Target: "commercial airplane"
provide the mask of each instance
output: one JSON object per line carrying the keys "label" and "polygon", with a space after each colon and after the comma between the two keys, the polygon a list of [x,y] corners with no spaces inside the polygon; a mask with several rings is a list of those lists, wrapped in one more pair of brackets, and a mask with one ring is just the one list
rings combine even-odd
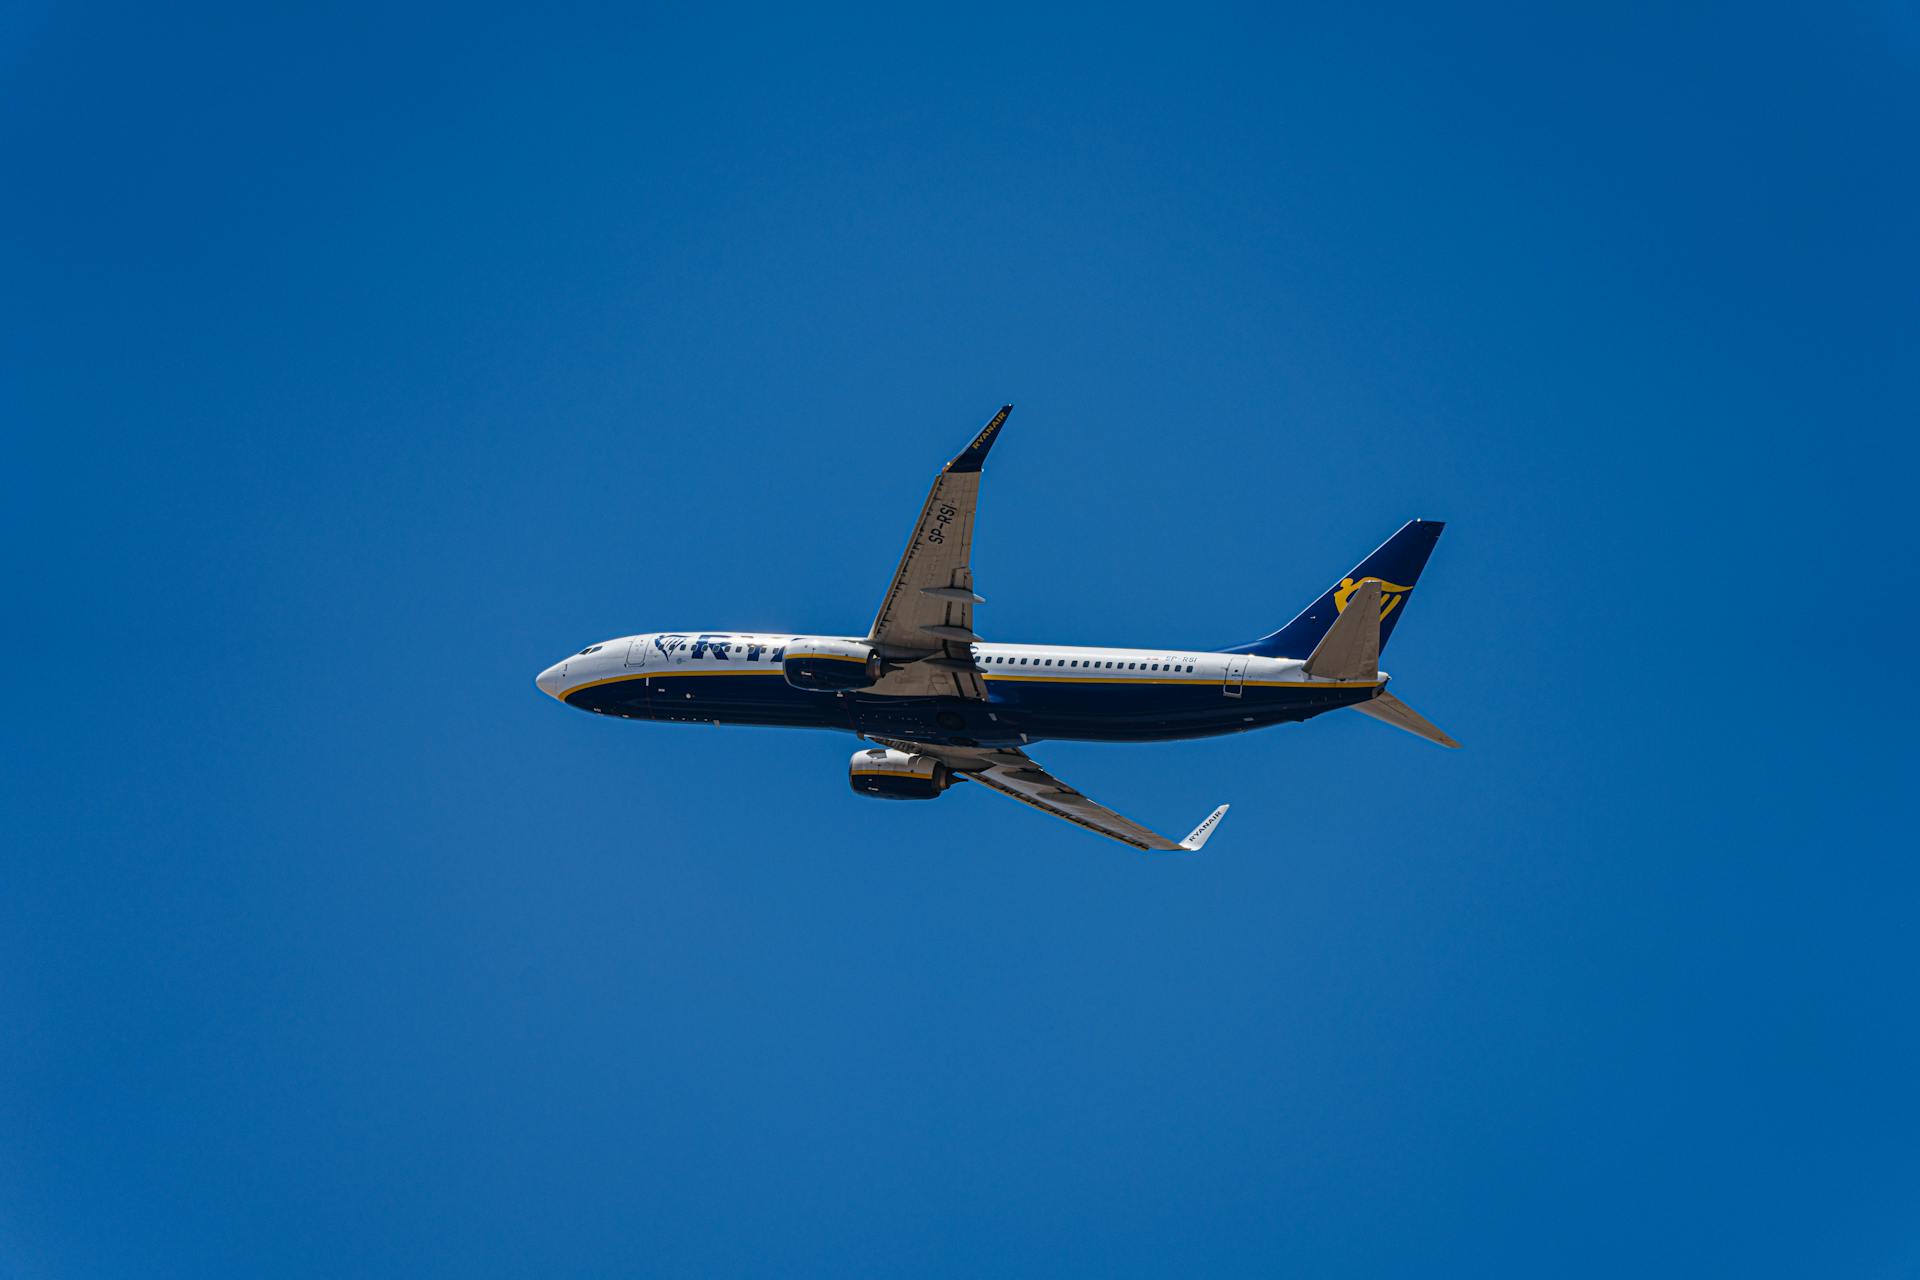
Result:
{"label": "commercial airplane", "polygon": [[975,583],[969,564],[982,466],[1012,408],[1006,405],[937,476],[872,627],[861,637],[727,632],[660,632],[595,643],[539,673],[537,687],[568,706],[601,715],[643,720],[809,727],[847,731],[875,744],[850,759],[850,781],[856,794],[893,799],[933,799],[965,779],[1141,850],[1198,851],[1229,808],[1218,807],[1182,841],[1164,837],[1095,802],[1044,769],[1025,749],[1040,740],[1156,741],[1219,735],[1307,719],[1346,706],[1448,748],[1460,745],[1388,692],[1378,657],[1402,615],[1444,523],[1412,520],[1284,627],[1253,642],[1219,651],[1002,644],[982,639],[974,629]]}

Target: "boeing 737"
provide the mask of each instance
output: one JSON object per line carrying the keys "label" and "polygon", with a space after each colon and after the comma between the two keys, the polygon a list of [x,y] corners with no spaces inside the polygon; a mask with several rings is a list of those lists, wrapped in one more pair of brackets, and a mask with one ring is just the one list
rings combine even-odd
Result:
{"label": "boeing 737", "polygon": [[878,798],[933,799],[964,779],[1141,850],[1198,851],[1228,810],[1221,804],[1182,841],[1165,838],[1094,801],[1053,775],[1026,752],[1044,740],[1161,741],[1242,732],[1349,708],[1448,748],[1459,745],[1389,692],[1378,658],[1405,610],[1444,523],[1412,520],[1281,629],[1250,643],[1216,651],[1006,644],[985,640],[975,631],[976,585],[970,566],[981,469],[1012,408],[1006,405],[938,475],[869,631],[858,637],[704,631],[647,633],[592,644],[538,674],[537,687],[566,705],[601,716],[658,721],[822,728],[849,732],[875,745],[855,752],[848,767],[854,792]]}

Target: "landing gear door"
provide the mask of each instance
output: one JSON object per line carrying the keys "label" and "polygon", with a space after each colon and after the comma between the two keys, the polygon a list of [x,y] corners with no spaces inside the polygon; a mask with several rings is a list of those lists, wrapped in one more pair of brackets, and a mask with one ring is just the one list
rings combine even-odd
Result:
{"label": "landing gear door", "polygon": [[1248,663],[1247,656],[1236,655],[1231,657],[1228,664],[1223,685],[1223,692],[1226,697],[1238,698],[1242,696],[1245,675]]}

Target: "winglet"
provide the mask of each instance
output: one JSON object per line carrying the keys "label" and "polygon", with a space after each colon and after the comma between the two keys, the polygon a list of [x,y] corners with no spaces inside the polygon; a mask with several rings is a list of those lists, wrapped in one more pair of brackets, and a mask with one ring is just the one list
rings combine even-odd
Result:
{"label": "winglet", "polygon": [[990,449],[1013,406],[1010,404],[1003,406],[967,447],[947,465],[944,472],[955,473],[979,472]]}
{"label": "winglet", "polygon": [[1223,804],[1217,808],[1190,833],[1185,840],[1180,842],[1179,848],[1186,851],[1195,852],[1200,850],[1218,827],[1230,805]]}

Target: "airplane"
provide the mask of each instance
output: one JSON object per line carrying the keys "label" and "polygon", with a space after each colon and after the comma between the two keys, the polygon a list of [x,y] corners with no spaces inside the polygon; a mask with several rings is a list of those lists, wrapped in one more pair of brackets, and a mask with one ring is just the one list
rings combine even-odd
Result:
{"label": "airplane", "polygon": [[536,676],[538,689],[568,706],[602,716],[669,722],[805,727],[847,731],[875,745],[855,752],[848,767],[852,790],[866,797],[928,800],[967,780],[1142,851],[1199,851],[1230,807],[1222,804],[1180,841],[1165,837],[1088,798],[1040,765],[1025,749],[1046,740],[1163,741],[1237,733],[1349,708],[1448,748],[1460,745],[1389,692],[1379,659],[1445,526],[1440,520],[1411,520],[1279,631],[1225,650],[1003,644],[975,632],[976,585],[970,565],[982,467],[1012,410],[1008,404],[939,472],[871,628],[859,637],[704,631],[647,633],[591,644]]}

